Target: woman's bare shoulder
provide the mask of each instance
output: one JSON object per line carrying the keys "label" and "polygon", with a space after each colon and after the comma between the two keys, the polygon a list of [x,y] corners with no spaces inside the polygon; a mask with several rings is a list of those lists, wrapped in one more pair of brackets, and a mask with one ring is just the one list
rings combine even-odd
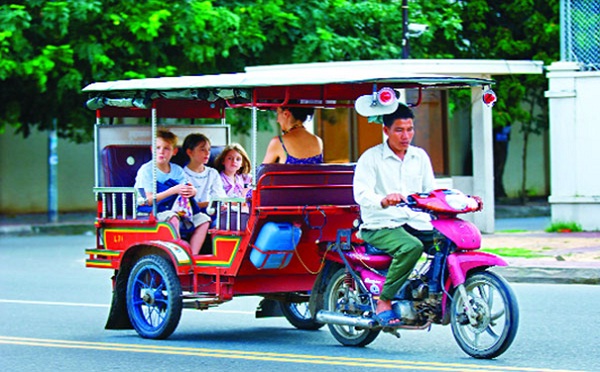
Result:
{"label": "woman's bare shoulder", "polygon": [[267,147],[266,153],[264,158],[263,163],[275,163],[282,156],[283,152],[283,147],[282,147],[278,136],[274,136],[270,141]]}

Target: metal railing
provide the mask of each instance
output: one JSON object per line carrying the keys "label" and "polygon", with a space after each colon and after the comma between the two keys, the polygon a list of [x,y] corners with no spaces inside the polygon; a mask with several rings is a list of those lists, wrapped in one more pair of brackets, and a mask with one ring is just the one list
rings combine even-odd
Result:
{"label": "metal railing", "polygon": [[120,217],[124,220],[127,219],[137,219],[139,215],[143,215],[136,210],[138,205],[144,198],[137,189],[132,187],[94,187],[93,191],[96,196],[96,200],[102,202],[102,206],[101,217],[116,219]]}
{"label": "metal railing", "polygon": [[[211,200],[207,209],[207,213],[211,215],[216,215],[215,222],[215,226],[219,229],[227,231],[241,231],[246,227],[242,225],[243,203],[247,200],[243,198],[215,198]],[[222,219],[224,219],[225,227],[222,226]]]}
{"label": "metal railing", "polygon": [[568,62],[578,62],[583,70],[600,70],[600,0],[561,0],[560,6],[561,32],[561,60]]}
{"label": "metal railing", "polygon": [[[96,200],[102,203],[101,214],[101,218],[118,219],[127,220],[132,219],[134,220],[141,216],[146,216],[150,213],[143,213],[138,210],[138,206],[143,204],[144,198],[141,194],[138,189],[131,187],[95,187],[93,190],[96,196]],[[248,213],[242,211],[242,206],[245,202],[245,198],[217,198],[211,200],[207,212],[211,215],[215,215],[215,226],[220,230],[241,232],[245,228],[242,218],[242,214]]]}

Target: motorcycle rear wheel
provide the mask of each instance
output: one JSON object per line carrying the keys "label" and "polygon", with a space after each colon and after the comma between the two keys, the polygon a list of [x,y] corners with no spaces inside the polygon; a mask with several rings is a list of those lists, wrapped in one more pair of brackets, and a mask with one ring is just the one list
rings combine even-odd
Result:
{"label": "motorcycle rear wheel", "polygon": [[451,325],[454,337],[461,349],[472,357],[480,359],[492,359],[504,353],[512,343],[517,333],[519,318],[517,299],[507,282],[501,276],[489,271],[482,271],[469,276],[464,284],[470,303],[477,315],[477,325],[471,325],[466,317],[464,302],[456,290],[451,310]]}
{"label": "motorcycle rear wheel", "polygon": [[[338,304],[343,301],[356,301],[358,292],[355,280],[347,281],[345,268],[341,268],[332,275],[326,289],[324,299],[325,306],[324,310],[341,313],[354,316],[361,316],[361,312],[350,312],[339,309]],[[332,324],[328,324],[328,328],[336,340],[345,346],[350,346],[363,347],[374,341],[379,334],[381,330],[359,329],[353,326],[340,325]]]}

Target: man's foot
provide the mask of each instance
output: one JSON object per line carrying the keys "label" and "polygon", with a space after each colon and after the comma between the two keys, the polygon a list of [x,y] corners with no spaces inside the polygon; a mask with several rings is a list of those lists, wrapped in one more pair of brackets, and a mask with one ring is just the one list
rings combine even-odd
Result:
{"label": "man's foot", "polygon": [[392,310],[386,310],[384,311],[376,314],[375,317],[376,321],[383,327],[394,327],[402,325],[402,323],[401,319],[397,317],[396,313]]}

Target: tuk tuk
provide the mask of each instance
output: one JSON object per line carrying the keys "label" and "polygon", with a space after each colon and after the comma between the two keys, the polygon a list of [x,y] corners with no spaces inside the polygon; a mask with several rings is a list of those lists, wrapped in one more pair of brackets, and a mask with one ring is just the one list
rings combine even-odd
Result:
{"label": "tuk tuk", "polygon": [[[244,73],[154,78],[93,83],[82,89],[88,96],[87,107],[95,111],[95,152],[96,246],[85,250],[87,267],[113,270],[113,297],[106,329],[134,329],[143,338],[164,339],[174,332],[179,322],[183,308],[205,310],[232,300],[236,296],[260,296],[265,299],[257,310],[257,316],[267,316],[278,310],[297,328],[311,330],[320,329],[326,322],[314,316],[324,306],[322,297],[327,283],[321,278],[336,246],[344,245],[342,232],[355,231],[361,213],[352,192],[354,163],[328,163],[309,165],[257,164],[257,111],[292,105],[323,109],[344,107],[352,109],[360,98],[376,106],[379,92],[385,88],[399,96],[406,90],[413,90],[418,98],[408,105],[417,106],[425,90],[482,87],[482,97],[494,82],[486,79],[414,74],[399,69],[375,70],[359,64],[350,63],[344,68],[329,68],[326,63],[301,66],[304,70],[290,72],[288,66],[276,66],[248,70]],[[145,196],[133,186],[136,172],[143,163],[155,160],[157,127],[165,127],[182,138],[191,133],[202,132],[212,140],[211,160],[231,139],[230,128],[226,121],[226,110],[252,110],[252,191],[248,198],[219,198],[211,201],[212,223],[205,249],[198,255],[192,255],[189,242],[172,224],[156,219],[156,202],[150,212],[142,212],[138,208]],[[361,240],[351,233],[347,236],[349,244],[360,244]],[[249,203],[247,214],[237,207],[241,203]],[[187,159],[174,157],[174,162],[184,166]],[[360,324],[355,327],[358,332],[365,331]],[[353,343],[361,346],[370,342]]]}

